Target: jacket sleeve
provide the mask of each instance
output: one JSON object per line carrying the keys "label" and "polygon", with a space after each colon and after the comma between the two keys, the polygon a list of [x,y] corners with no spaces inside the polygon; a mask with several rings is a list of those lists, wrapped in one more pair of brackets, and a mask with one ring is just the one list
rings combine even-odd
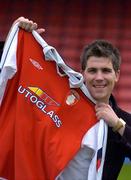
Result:
{"label": "jacket sleeve", "polygon": [[120,118],[121,117],[126,123],[125,130],[123,136],[122,135],[122,140],[124,143],[125,145],[126,143],[126,151],[127,149],[126,153],[127,155],[131,160],[131,114],[126,112],[122,110],[121,111],[120,115],[121,114]]}
{"label": "jacket sleeve", "polygon": [[130,127],[127,123],[125,129],[123,136],[124,139],[129,145],[131,148],[131,125]]}

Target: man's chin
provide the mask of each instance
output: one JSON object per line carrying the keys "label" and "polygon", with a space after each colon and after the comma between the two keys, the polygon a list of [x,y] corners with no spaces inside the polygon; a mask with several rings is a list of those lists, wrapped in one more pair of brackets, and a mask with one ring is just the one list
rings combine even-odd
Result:
{"label": "man's chin", "polygon": [[95,100],[99,102],[103,102],[107,101],[107,98],[105,96],[101,95],[92,95],[92,96]]}

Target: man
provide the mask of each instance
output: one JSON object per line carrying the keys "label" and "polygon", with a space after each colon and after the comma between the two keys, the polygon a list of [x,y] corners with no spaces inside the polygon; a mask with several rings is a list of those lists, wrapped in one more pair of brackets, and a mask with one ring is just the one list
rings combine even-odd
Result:
{"label": "man", "polygon": [[[119,79],[120,71],[120,63],[121,59],[118,50],[109,43],[105,41],[98,40],[85,47],[81,57],[82,65],[82,71],[85,81],[86,86],[87,86],[89,91],[93,98],[97,101],[96,108],[96,115],[98,119],[102,118],[109,124],[109,128],[107,146],[103,175],[103,180],[108,180],[108,179],[112,180],[116,179],[122,166],[125,156],[131,158],[131,119],[131,115],[127,113],[122,110],[117,106],[113,97],[111,94],[115,85]],[[71,162],[61,175],[60,180],[65,179],[77,180],[79,175],[81,180],[87,179],[87,174],[88,164],[91,160],[91,155],[88,154],[88,158],[86,153],[87,153],[86,149],[81,149],[77,155]],[[18,18],[19,26],[29,31],[37,28],[37,24],[32,25],[33,22],[23,18],[21,24]],[[85,157],[86,161],[83,161]],[[84,166],[83,162],[86,162]],[[82,171],[76,171],[77,169]],[[44,31],[42,28],[42,33]]]}
{"label": "man", "polygon": [[117,48],[113,47],[109,42],[102,40],[98,40],[86,46],[81,56],[81,61],[82,71],[85,81],[87,87],[93,98],[97,101],[96,108],[96,115],[98,119],[102,118],[106,121],[109,126],[108,139],[107,143],[107,147],[104,166],[103,176],[102,180],[113,180],[117,179],[119,173],[123,163],[125,157],[129,157],[131,160],[131,114],[128,113],[120,109],[117,105],[112,95],[112,92],[116,83],[118,82],[120,74],[120,69],[121,59],[120,54]]}

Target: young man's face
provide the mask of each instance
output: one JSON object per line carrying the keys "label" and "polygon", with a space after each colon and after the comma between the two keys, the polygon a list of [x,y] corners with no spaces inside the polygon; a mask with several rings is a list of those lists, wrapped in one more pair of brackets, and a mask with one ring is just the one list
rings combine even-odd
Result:
{"label": "young man's face", "polygon": [[109,98],[112,92],[116,82],[118,81],[120,72],[119,71],[117,72],[114,71],[112,63],[110,59],[105,57],[96,57],[92,56],[88,59],[87,63],[86,68],[83,73],[84,78],[85,82],[85,84],[87,87],[90,93],[94,99],[98,102],[103,102],[107,103],[109,102]]}

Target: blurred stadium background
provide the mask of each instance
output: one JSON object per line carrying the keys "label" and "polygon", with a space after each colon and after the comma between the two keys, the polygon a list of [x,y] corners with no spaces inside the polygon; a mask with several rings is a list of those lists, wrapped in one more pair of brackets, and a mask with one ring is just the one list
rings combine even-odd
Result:
{"label": "blurred stadium background", "polygon": [[[50,45],[54,46],[63,58],[66,63],[74,69],[78,71],[80,70],[80,64],[79,60],[81,51],[85,45],[96,39],[104,39],[108,40],[118,47],[121,53],[122,58],[121,75],[120,82],[116,87],[114,93],[119,105],[126,111],[131,112],[131,57],[131,0],[34,0],[30,1],[26,0],[19,1],[15,0],[0,0],[0,40],[4,41],[11,25],[14,20],[20,16],[24,16],[37,22],[39,27],[43,27],[47,30],[42,36]],[[131,166],[127,159],[120,175],[119,180],[127,180],[131,179]]]}

